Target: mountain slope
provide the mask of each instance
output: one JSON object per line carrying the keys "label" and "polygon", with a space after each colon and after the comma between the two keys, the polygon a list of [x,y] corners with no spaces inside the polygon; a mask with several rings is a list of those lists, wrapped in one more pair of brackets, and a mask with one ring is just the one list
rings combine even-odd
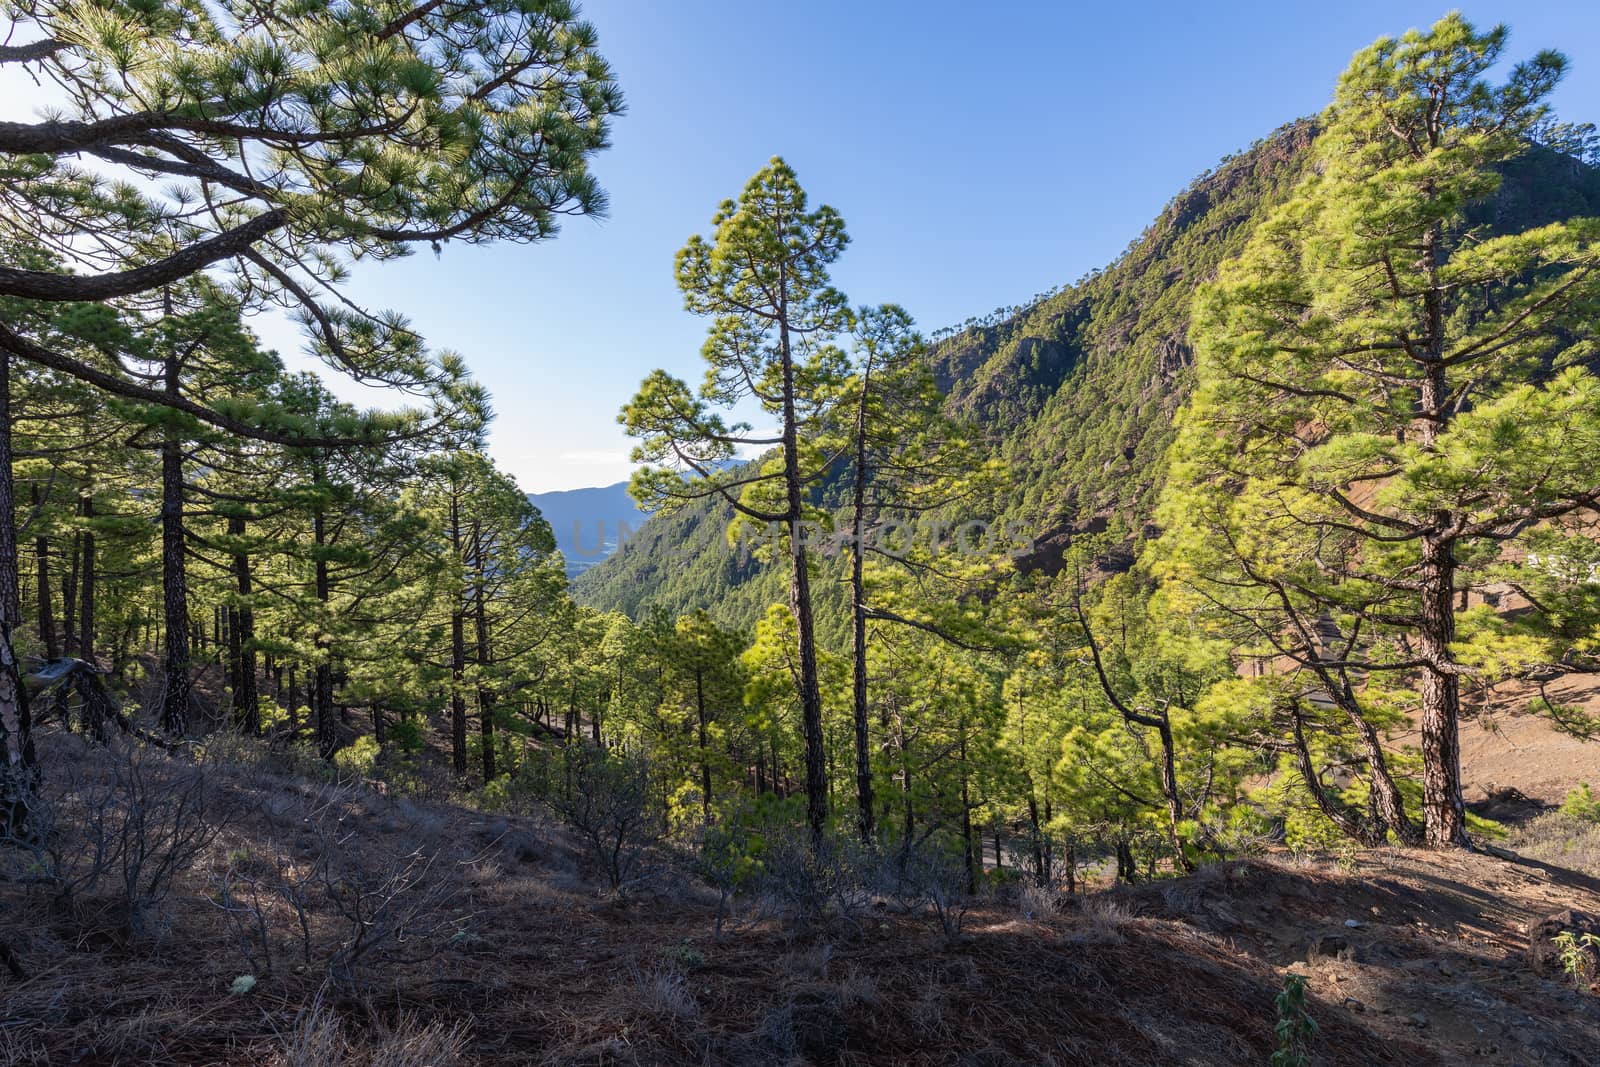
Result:
{"label": "mountain slope", "polygon": [[[1316,124],[1308,120],[1292,123],[1192,182],[1111,266],[1005,316],[968,326],[935,342],[929,356],[952,411],[975,420],[1012,473],[1010,485],[990,500],[969,506],[960,518],[1018,522],[1033,535],[1036,548],[1018,561],[1019,569],[1052,571],[1075,530],[1112,528],[1131,541],[1143,533],[1164,478],[1173,417],[1191,386],[1192,353],[1187,342],[1190,303],[1196,287],[1242,247],[1257,221],[1288,196],[1310,161]],[[573,591],[585,603],[635,614],[657,604],[672,613],[706,607],[728,625],[748,625],[785,592],[780,570],[731,555],[720,544],[727,511],[709,505],[651,519],[627,550],[582,574]],[[1600,215],[1600,171],[1547,149],[1535,148],[1509,166],[1500,193],[1476,209],[1474,220],[1502,233],[1579,215]],[[829,598],[845,603],[834,582],[819,583]]]}

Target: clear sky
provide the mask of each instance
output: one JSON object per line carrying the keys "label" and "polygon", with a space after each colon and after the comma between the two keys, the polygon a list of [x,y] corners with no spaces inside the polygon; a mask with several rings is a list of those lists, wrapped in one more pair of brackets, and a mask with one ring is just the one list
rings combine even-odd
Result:
{"label": "clear sky", "polygon": [[[594,164],[612,202],[608,219],[570,221],[556,240],[533,246],[461,247],[357,269],[349,293],[366,304],[403,309],[433,345],[460,351],[495,398],[492,454],[531,491],[604,484],[626,478],[628,441],[614,419],[647,371],[661,365],[697,383],[703,323],[684,312],[670,272],[674,253],[772,154],[785,156],[813,198],[840,210],[853,237],[834,278],[855,303],[898,301],[930,331],[1067,281],[1114,258],[1194,175],[1290,119],[1322,109],[1351,53],[1383,34],[1431,23],[1448,4],[1346,0],[1215,3],[943,2],[939,0],[589,0],[584,4],[629,101],[608,150]],[[1568,53],[1573,68],[1555,100],[1569,121],[1600,121],[1600,3],[1504,0],[1462,7],[1479,25],[1509,21],[1513,60],[1552,45]],[[263,321],[257,327],[286,356],[300,345],[292,328]],[[0,112],[26,110],[16,83],[0,84]]]}

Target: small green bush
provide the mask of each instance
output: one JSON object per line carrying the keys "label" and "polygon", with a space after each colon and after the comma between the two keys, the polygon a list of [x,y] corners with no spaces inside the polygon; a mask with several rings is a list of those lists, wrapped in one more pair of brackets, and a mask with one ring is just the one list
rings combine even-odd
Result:
{"label": "small green bush", "polygon": [[1582,783],[1578,788],[1569,792],[1560,808],[1561,813],[1570,817],[1589,822],[1600,823],[1600,799],[1594,796],[1589,783]]}
{"label": "small green bush", "polygon": [[369,735],[363,735],[355,740],[352,744],[335,752],[333,759],[342,777],[368,779],[374,775],[381,750],[379,743]]}

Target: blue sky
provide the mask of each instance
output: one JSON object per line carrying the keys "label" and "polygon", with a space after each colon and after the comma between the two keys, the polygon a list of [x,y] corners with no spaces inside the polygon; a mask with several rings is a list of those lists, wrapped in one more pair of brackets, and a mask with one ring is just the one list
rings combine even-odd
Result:
{"label": "blue sky", "polygon": [[[670,271],[674,252],[774,153],[786,156],[815,201],[829,202],[844,215],[853,239],[834,276],[855,303],[900,301],[928,331],[1024,298],[1111,261],[1194,175],[1286,121],[1321,109],[1352,52],[1383,34],[1430,23],[1448,9],[1441,3],[1277,0],[1271,3],[947,3],[936,0],[776,3],[761,0],[589,0],[584,4],[629,101],[595,167],[612,200],[609,219],[570,221],[558,239],[536,246],[456,247],[356,269],[349,293],[366,304],[403,309],[433,345],[460,351],[495,397],[494,455],[529,491],[604,484],[626,477],[628,441],[614,420],[646,372],[659,365],[697,382],[703,323],[683,311]],[[1522,1],[1462,8],[1477,23],[1510,22],[1512,59],[1552,46],[1568,52],[1573,68],[1555,100],[1571,121],[1600,120],[1600,4]],[[292,327],[261,321],[262,334],[288,356],[300,344]],[[0,112],[27,109],[10,83],[0,86]]]}

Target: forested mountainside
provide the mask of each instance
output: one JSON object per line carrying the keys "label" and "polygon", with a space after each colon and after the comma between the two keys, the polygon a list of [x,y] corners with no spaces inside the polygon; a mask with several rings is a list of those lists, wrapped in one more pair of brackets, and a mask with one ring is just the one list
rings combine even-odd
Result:
{"label": "forested mountainside", "polygon": [[[964,518],[1020,522],[1035,539],[1036,549],[1018,560],[1020,569],[1053,571],[1074,530],[1111,528],[1131,543],[1148,530],[1172,437],[1172,417],[1189,392],[1192,355],[1187,339],[1194,290],[1240,248],[1258,221],[1289,194],[1305,167],[1317,126],[1309,119],[1287,125],[1203,175],[1177,196],[1112,265],[999,318],[949,331],[930,346],[930,359],[950,412],[977,421],[994,453],[1009,467],[1008,485],[991,500],[964,505]],[[658,607],[673,616],[704,608],[726,626],[748,627],[773,603],[786,600],[783,569],[765,566],[725,543],[730,508],[710,500],[650,520],[624,550],[578,576],[572,591],[581,603],[634,616]],[[1469,216],[1496,231],[1512,231],[1600,211],[1600,170],[1549,149],[1535,148],[1507,165],[1500,191]],[[818,618],[823,634],[842,635],[845,597],[838,580],[820,583],[819,594],[829,605]]]}

